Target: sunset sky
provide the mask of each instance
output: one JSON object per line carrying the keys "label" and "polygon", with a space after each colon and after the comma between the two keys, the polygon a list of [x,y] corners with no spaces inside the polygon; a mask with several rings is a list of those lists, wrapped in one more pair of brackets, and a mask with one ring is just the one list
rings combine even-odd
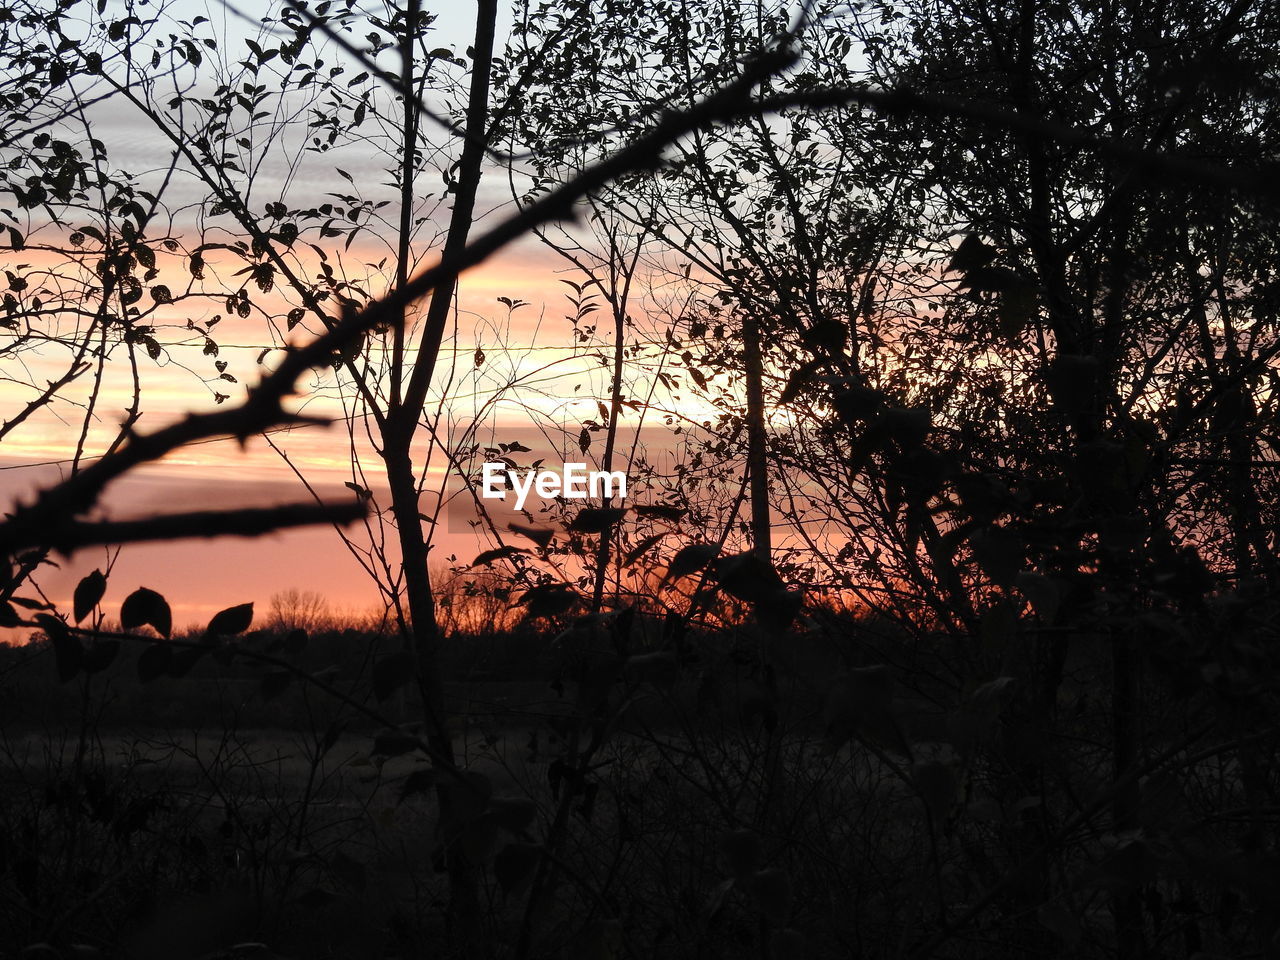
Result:
{"label": "sunset sky", "polygon": [[[595,350],[574,346],[561,277],[577,277],[553,251],[529,239],[463,276],[457,303],[457,330],[445,346],[459,359],[451,411],[459,429],[472,416],[487,421],[481,439],[538,443],[525,403],[537,410],[543,423],[562,423],[566,436],[576,437],[584,419],[594,418],[603,383]],[[74,584],[87,571],[113,563],[106,605],[109,612],[138,585],[158,590],[170,600],[178,622],[202,623],[212,611],[253,600],[264,615],[272,594],[293,587],[322,592],[337,610],[364,610],[378,602],[376,590],[328,528],[286,532],[253,540],[236,539],[127,547],[118,554],[88,549],[40,577],[41,588],[61,607],[68,605]],[[270,504],[307,499],[307,491],[269,443],[256,437],[242,451],[234,441],[218,440],[189,447],[115,485],[102,505],[105,516],[120,518],[158,512]],[[153,430],[185,412],[212,408],[218,391],[235,401],[257,376],[256,357],[278,344],[256,314],[244,320],[231,314],[215,328],[222,372],[237,378],[232,386],[220,379],[202,350],[204,336],[184,329],[187,317],[206,321],[214,308],[181,301],[153,317],[164,355],[153,364],[140,350],[141,431]],[[0,496],[12,503],[65,475],[78,440],[93,376],[88,375],[7,437],[0,449]],[[341,423],[327,430],[311,427],[274,434],[272,439],[320,494],[340,500],[353,496],[343,484],[352,479],[351,448]],[[106,142],[114,167],[143,172],[168,158],[164,141],[129,105],[114,101],[94,111],[92,135]],[[131,374],[124,360],[106,365],[83,455],[89,459],[110,441],[131,400]],[[44,347],[10,356],[0,399],[6,410],[20,409],[24,398],[66,369],[66,353]],[[219,6],[184,2],[170,9],[177,16],[208,15],[223,32],[224,43],[240,42],[248,25]],[[478,208],[487,212],[477,231],[510,207],[504,172],[495,170],[483,187]],[[0,252],[4,267],[35,275],[47,267],[38,248],[40,224],[32,223],[31,250]],[[184,204],[198,204],[205,195],[197,182],[177,178],[163,197],[181,230]],[[476,536],[453,529],[437,537],[433,557],[468,556],[478,549]],[[340,414],[323,374],[301,403],[308,413]],[[465,17],[455,10],[441,20],[439,40],[459,48],[467,45]],[[378,161],[348,155],[324,162],[348,167],[357,179],[383,174]],[[364,236],[343,255],[348,264],[377,260],[387,251]],[[527,378],[491,410],[482,407],[497,384]],[[486,369],[476,373],[472,358],[478,345],[486,351]],[[511,314],[497,297],[523,300],[528,304]],[[545,436],[536,456],[559,457]],[[316,191],[332,190],[338,181],[330,173],[329,182],[315,182]],[[363,465],[376,468],[365,449]],[[180,291],[185,276],[170,281]]]}

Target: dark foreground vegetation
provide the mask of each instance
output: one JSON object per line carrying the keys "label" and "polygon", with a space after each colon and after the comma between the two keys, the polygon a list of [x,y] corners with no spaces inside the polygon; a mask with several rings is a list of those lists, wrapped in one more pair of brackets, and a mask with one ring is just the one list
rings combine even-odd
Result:
{"label": "dark foreground vegetation", "polygon": [[[1259,2],[1017,0],[781,5],[670,0],[518,3],[507,29],[495,1],[480,0],[467,40],[450,45],[418,3],[296,2],[212,24],[175,3],[0,3],[0,209],[7,288],[0,309],[5,443],[45,431],[65,448],[64,477],[0,518],[0,626],[34,638],[0,655],[0,951],[33,958],[367,957],[558,958],[1239,958],[1280,956],[1280,424],[1280,6]],[[139,542],[262,532],[327,523],[385,601],[371,625],[335,631],[302,602],[265,615],[235,597],[199,631],[174,632],[172,602],[115,572],[116,551]],[[312,499],[286,506],[112,517],[112,484],[186,446],[223,437],[274,454]],[[629,476],[627,501],[546,502],[511,525],[473,509],[478,555],[437,564],[485,461],[519,470],[576,459]],[[514,288],[478,312],[460,275],[518,240],[538,244],[566,269],[554,296]],[[327,501],[291,431],[335,420],[327,462],[351,465],[342,500]],[[142,418],[155,379],[190,373],[192,415]],[[124,117],[162,147],[139,165],[97,133]],[[50,563],[100,557],[69,598],[50,597]]]}

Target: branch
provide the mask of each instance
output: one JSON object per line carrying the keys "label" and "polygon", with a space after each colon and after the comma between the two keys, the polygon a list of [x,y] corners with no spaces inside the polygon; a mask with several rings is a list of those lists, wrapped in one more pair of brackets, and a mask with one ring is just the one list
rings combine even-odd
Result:
{"label": "branch", "polygon": [[1146,171],[1273,200],[1280,198],[1280,166],[1260,169],[1243,169],[1238,165],[1216,164],[1188,156],[1154,151],[1110,138],[1100,137],[1079,128],[1043,117],[1010,110],[993,103],[946,95],[922,94],[907,88],[884,90],[844,88],[824,88],[772,97],[757,102],[760,110],[773,111],[797,107],[826,108],[858,104],[892,116],[922,115],[966,118],[989,127],[1034,135],[1062,143],[1088,147],[1135,164],[1137,172]]}
{"label": "branch", "polygon": [[173,514],[136,520],[91,522],[69,521],[57,529],[49,539],[48,545],[68,557],[84,547],[154,541],[164,541],[195,537],[256,536],[279,529],[320,524],[346,525],[364,518],[368,511],[364,502],[356,501],[351,503],[297,503],[264,508],[248,508],[230,511],[201,511]]}
{"label": "branch", "polygon": [[749,65],[743,76],[689,109],[665,115],[651,131],[497,225],[458,252],[419,274],[403,287],[337,323],[311,343],[286,354],[280,366],[251,389],[245,401],[232,409],[189,416],[150,435],[134,435],[113,455],[102,459],[61,483],[41,492],[33,504],[19,505],[0,526],[0,545],[14,553],[58,539],[57,530],[92,507],[110,482],[142,464],[153,461],[187,443],[216,436],[233,436],[243,441],[269,428],[288,423],[319,422],[285,411],[283,403],[306,371],[332,363],[333,357],[355,347],[374,327],[402,322],[404,307],[439,285],[453,282],[462,271],[474,266],[542,224],[572,216],[575,203],[622,175],[661,166],[663,149],[686,133],[713,123],[756,113],[759,108],[749,94],[761,80],[792,65],[797,57],[789,51],[767,51]]}

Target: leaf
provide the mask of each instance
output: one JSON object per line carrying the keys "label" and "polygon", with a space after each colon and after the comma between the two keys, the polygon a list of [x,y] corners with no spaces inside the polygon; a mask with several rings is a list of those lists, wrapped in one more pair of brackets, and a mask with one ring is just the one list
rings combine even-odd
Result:
{"label": "leaf", "polygon": [[139,680],[143,683],[149,683],[169,672],[172,664],[173,656],[173,649],[166,643],[152,643],[147,646],[138,657],[136,667]]}
{"label": "leaf", "polygon": [[753,552],[750,551],[722,558],[716,564],[715,571],[721,589],[735,598],[749,602],[757,601],[766,594],[785,591],[785,586],[771,563]]}
{"label": "leaf", "polygon": [[131,630],[144,625],[149,625],[166,638],[170,637],[172,629],[172,618],[169,605],[162,595],[145,587],[140,587],[127,597],[121,605],[120,613],[121,627],[126,630]]}
{"label": "leaf", "polygon": [[527,608],[528,618],[553,617],[567,612],[580,601],[580,597],[568,584],[560,583],[541,584],[525,591],[519,603]]}
{"label": "leaf", "polygon": [[64,683],[73,679],[81,671],[84,653],[80,640],[71,634],[63,621],[49,614],[37,614],[35,618],[51,642],[54,648],[56,667],[59,680]]}
{"label": "leaf", "polygon": [[510,522],[507,528],[512,532],[530,539],[541,548],[545,550],[555,536],[555,530],[548,528],[541,528]]}
{"label": "leaf", "polygon": [[697,543],[687,545],[680,549],[670,561],[666,575],[667,580],[678,579],[687,576],[704,568],[719,555],[721,548],[719,544],[707,543]]}
{"label": "leaf", "polygon": [[470,565],[470,569],[481,565],[492,566],[493,560],[508,559],[520,554],[528,554],[528,550],[510,545],[504,546],[484,551],[477,556]]}
{"label": "leaf", "polygon": [[623,561],[624,565],[629,566],[633,564],[642,556],[664,539],[669,533],[663,532],[645,538],[630,551],[625,557]]}
{"label": "leaf", "polygon": [[983,266],[968,270],[964,275],[960,284],[960,289],[968,289],[975,292],[1002,292],[1028,289],[1032,284],[1020,274],[1009,268],[998,266]]}
{"label": "leaf", "polygon": [[253,603],[249,602],[224,609],[216,614],[210,621],[204,633],[209,636],[237,635],[247,630],[252,622],[254,614]]}
{"label": "leaf", "polygon": [[393,693],[416,676],[416,658],[411,650],[401,650],[378,659],[375,663],[372,674],[374,693],[379,701],[385,700]]}
{"label": "leaf", "polygon": [[959,247],[955,250],[946,267],[946,272],[959,272],[963,273],[983,267],[990,263],[996,255],[996,248],[982,241],[976,234],[971,233],[966,235]]}
{"label": "leaf", "polygon": [[518,843],[507,844],[494,858],[493,871],[496,878],[505,895],[510,896],[522,892],[527,882],[531,882],[543,851],[542,844]]}
{"label": "leaf", "polygon": [[372,497],[372,492],[358,483],[351,481],[345,481],[344,486],[356,493],[357,497],[362,501],[369,501]]}
{"label": "leaf", "polygon": [[687,512],[685,508],[666,504],[649,504],[647,505],[640,505],[633,508],[637,516],[654,517],[670,521],[674,523],[682,519]]}
{"label": "leaf", "polygon": [[76,623],[81,622],[98,604],[105,593],[107,583],[106,578],[100,569],[96,569],[81,579],[74,590],[73,599],[74,618]]}
{"label": "leaf", "polygon": [[578,443],[580,451],[585,454],[591,446],[592,440],[589,430],[584,426],[580,433]]}

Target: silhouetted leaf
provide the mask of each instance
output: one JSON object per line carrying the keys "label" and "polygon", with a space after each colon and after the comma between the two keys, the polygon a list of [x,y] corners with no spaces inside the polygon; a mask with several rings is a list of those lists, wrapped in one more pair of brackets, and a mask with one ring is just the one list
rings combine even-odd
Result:
{"label": "silhouetted leaf", "polygon": [[633,547],[627,554],[624,559],[623,563],[628,566],[633,564],[646,553],[668,536],[668,532],[664,532],[646,537]]}
{"label": "silhouetted leaf", "polygon": [[771,563],[753,552],[747,552],[722,558],[716,563],[715,572],[721,589],[735,598],[749,602],[757,601],[766,594],[785,592],[785,586]]}
{"label": "silhouetted leaf", "polygon": [[648,504],[633,507],[634,512],[639,516],[646,517],[653,517],[670,521],[676,522],[683,518],[687,512],[686,508],[665,504]]}
{"label": "silhouetted leaf", "polygon": [[583,508],[575,517],[568,527],[568,531],[592,534],[600,533],[622,520],[626,513],[626,508]]}
{"label": "silhouetted leaf", "polygon": [[528,618],[554,617],[567,612],[580,601],[579,595],[568,584],[558,583],[548,583],[531,588],[522,595],[520,604],[526,607]]}
{"label": "silhouetted leaf", "polygon": [[172,618],[169,605],[162,595],[143,586],[130,594],[121,605],[120,618],[123,629],[131,630],[144,625],[152,626],[159,633],[166,638],[170,637],[172,628]]}
{"label": "silhouetted leaf", "polygon": [[528,550],[510,545],[504,546],[484,551],[477,556],[469,566],[473,568],[480,565],[492,566],[493,561],[501,559],[508,559],[520,554],[527,554]]}
{"label": "silhouetted leaf", "polygon": [[977,292],[1002,292],[1026,289],[1034,286],[1030,281],[1012,269],[1000,266],[982,266],[966,271],[960,284],[960,289],[967,289]]}
{"label": "silhouetted leaf", "polygon": [[680,549],[670,561],[666,575],[666,579],[678,579],[696,572],[702,569],[719,555],[721,549],[719,544],[707,543],[697,543],[687,545]]}
{"label": "silhouetted leaf", "polygon": [[369,501],[372,497],[372,492],[360,484],[352,481],[345,481],[344,486],[353,491],[361,501]]}
{"label": "silhouetted leaf", "polygon": [[983,267],[990,263],[996,255],[996,248],[987,244],[976,234],[967,234],[950,259],[946,268],[947,272],[959,272],[963,273]]}
{"label": "silhouetted leaf", "polygon": [[106,578],[101,570],[96,569],[79,581],[74,591],[73,598],[74,621],[79,623],[95,608],[102,598],[105,592],[107,584]]}
{"label": "silhouetted leaf", "polygon": [[539,528],[512,522],[507,525],[509,530],[534,542],[542,549],[546,549],[554,537],[555,531],[549,528]]}
{"label": "silhouetted leaf", "polygon": [[254,604],[250,602],[231,607],[218,612],[210,621],[205,631],[208,636],[218,636],[237,635],[247,630],[253,621],[254,611]]}
{"label": "silhouetted leaf", "polygon": [[35,619],[51,642],[54,649],[57,672],[60,682],[68,682],[79,673],[82,667],[84,651],[80,640],[69,632],[65,623],[56,617],[48,614],[37,614]]}

